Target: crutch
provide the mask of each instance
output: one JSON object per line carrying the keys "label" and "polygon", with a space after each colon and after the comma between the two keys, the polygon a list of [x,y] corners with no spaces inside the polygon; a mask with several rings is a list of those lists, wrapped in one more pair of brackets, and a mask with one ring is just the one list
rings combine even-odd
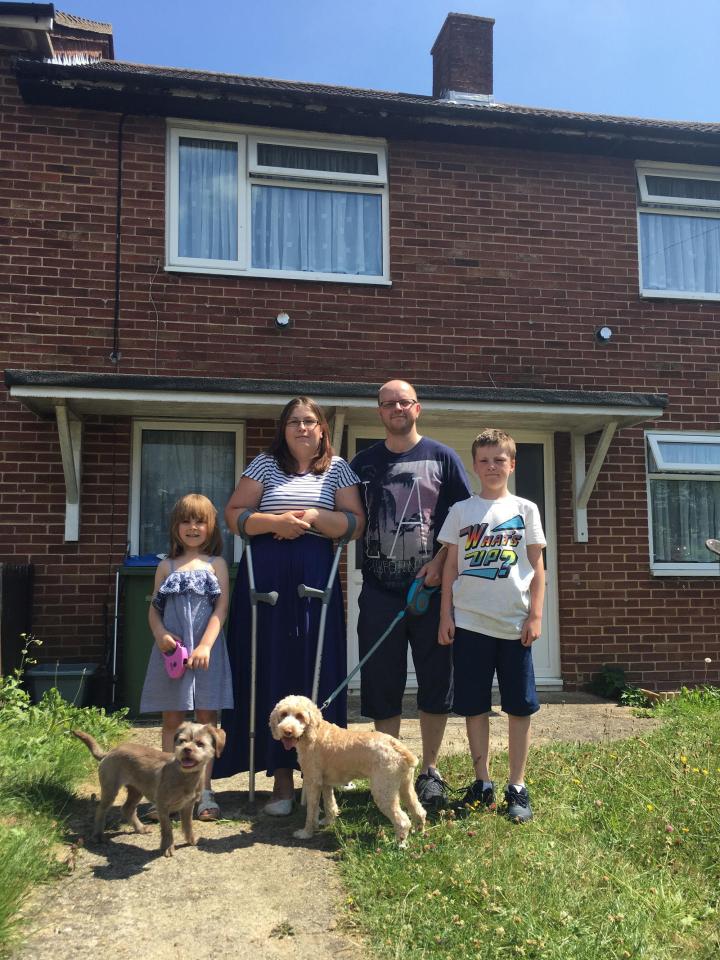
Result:
{"label": "crutch", "polygon": [[357,524],[356,516],[349,512],[345,512],[348,524],[346,532],[337,541],[331,569],[326,586],[323,590],[302,584],[298,585],[298,596],[302,598],[308,597],[320,599],[322,604],[319,625],[315,664],[311,698],[313,702],[317,703],[321,667],[324,643],[324,638],[328,607],[342,551],[345,546],[351,540]]}
{"label": "crutch", "polygon": [[250,805],[254,805],[255,793],[255,778],[256,688],[257,660],[257,611],[258,603],[266,603],[273,607],[276,603],[278,598],[277,590],[263,593],[256,591],[252,558],[251,538],[246,531],[246,521],[255,511],[245,510],[238,518],[237,524],[239,533],[244,543],[248,576],[251,607],[251,659],[249,725],[249,793],[248,800]]}

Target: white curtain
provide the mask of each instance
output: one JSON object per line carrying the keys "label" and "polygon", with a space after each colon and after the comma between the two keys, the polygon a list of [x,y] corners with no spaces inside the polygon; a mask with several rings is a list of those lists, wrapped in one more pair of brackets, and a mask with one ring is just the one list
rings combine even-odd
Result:
{"label": "white curtain", "polygon": [[372,194],[253,185],[252,190],[252,266],[256,268],[376,276],[382,275],[382,249],[381,196]]}
{"label": "white curtain", "polygon": [[227,260],[238,260],[238,212],[237,143],[189,138],[180,138],[179,155],[179,229],[178,256],[200,259]]}
{"label": "white curtain", "polygon": [[641,212],[640,219],[642,284],[644,289],[704,293],[720,293],[720,219],[703,217],[689,217]]}
{"label": "white curtain", "polygon": [[224,557],[230,563],[233,558],[233,539],[222,518],[225,504],[235,484],[235,433],[173,430],[144,430],[142,436],[139,553],[164,553],[168,551],[169,516],[175,501],[188,493],[200,493],[209,498],[217,510],[224,541]]}
{"label": "white curtain", "polygon": [[705,539],[720,537],[720,482],[697,480],[684,480],[650,479],[652,510],[654,557],[656,562],[707,562],[713,559],[705,546]]}

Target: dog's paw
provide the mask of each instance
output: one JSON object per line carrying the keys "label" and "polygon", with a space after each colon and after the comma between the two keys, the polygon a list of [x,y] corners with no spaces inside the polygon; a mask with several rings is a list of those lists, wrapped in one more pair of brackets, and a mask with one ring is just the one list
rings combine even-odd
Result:
{"label": "dog's paw", "polygon": [[313,832],[304,828],[294,831],[293,835],[296,839],[305,840],[311,839],[313,835]]}
{"label": "dog's paw", "polygon": [[172,844],[168,847],[161,851],[165,857],[173,857],[175,850],[174,844]]}

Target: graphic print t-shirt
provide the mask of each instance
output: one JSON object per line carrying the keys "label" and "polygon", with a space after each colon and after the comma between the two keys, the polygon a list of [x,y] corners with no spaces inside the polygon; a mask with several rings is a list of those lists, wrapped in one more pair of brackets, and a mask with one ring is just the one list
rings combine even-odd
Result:
{"label": "graphic print t-shirt", "polygon": [[458,545],[458,577],[453,586],[454,619],[457,626],[490,636],[505,639],[519,639],[529,608],[529,591],[534,571],[527,557],[527,545],[546,545],[538,507],[531,501],[512,495],[493,500],[476,495],[452,506],[438,536],[439,542]]}
{"label": "graphic print t-shirt", "polygon": [[445,519],[451,504],[469,497],[470,489],[462,462],[454,451],[439,442],[423,437],[411,450],[401,454],[391,453],[382,440],[360,453],[352,460],[351,467],[360,477],[360,491],[367,514],[367,524],[364,537],[363,576],[366,581],[394,593],[405,592],[420,568],[431,559],[437,550],[436,534]]}

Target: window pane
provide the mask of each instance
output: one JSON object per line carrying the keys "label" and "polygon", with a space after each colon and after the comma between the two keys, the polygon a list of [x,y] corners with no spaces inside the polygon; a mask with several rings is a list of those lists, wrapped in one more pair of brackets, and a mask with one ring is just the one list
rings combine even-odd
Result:
{"label": "window pane", "polygon": [[376,153],[365,153],[284,145],[257,143],[257,163],[261,166],[374,175],[378,175],[378,161]]}
{"label": "window pane", "polygon": [[693,562],[706,563],[712,559],[705,546],[705,539],[720,536],[720,482],[693,480],[651,480],[650,485],[654,556],[655,562]]}
{"label": "window pane", "polygon": [[173,430],[144,430],[142,434],[139,553],[164,553],[168,551],[169,518],[173,505],[180,497],[192,492],[202,493],[212,501],[217,510],[224,541],[223,557],[231,564],[233,557],[233,538],[224,523],[222,516],[225,504],[235,485],[235,433]]}
{"label": "window pane", "polygon": [[181,137],[179,144],[179,227],[178,250],[179,256],[201,259],[238,260],[238,221],[237,143]]}
{"label": "window pane", "polygon": [[686,217],[642,212],[640,216],[641,265],[643,288],[647,290],[662,290],[720,294],[720,219],[700,217]]}
{"label": "window pane", "polygon": [[262,186],[252,186],[252,266],[257,268],[373,276],[382,276],[382,217],[381,196],[369,194]]}
{"label": "window pane", "polygon": [[671,442],[658,440],[658,447],[665,465],[681,464],[705,465],[712,468],[720,466],[720,443],[684,442]]}
{"label": "window pane", "polygon": [[646,182],[648,193],[655,196],[673,197],[693,199],[714,200],[720,201],[720,180],[703,180],[691,178],[681,178],[646,175]]}

